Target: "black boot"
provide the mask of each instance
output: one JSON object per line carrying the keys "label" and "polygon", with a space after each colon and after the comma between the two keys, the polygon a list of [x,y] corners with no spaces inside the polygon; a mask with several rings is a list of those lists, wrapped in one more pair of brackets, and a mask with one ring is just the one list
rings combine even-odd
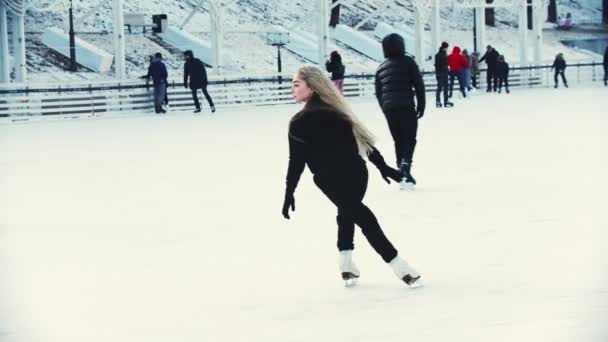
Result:
{"label": "black boot", "polygon": [[443,107],[442,106],[442,103],[439,101],[436,102],[436,107],[439,108]]}
{"label": "black boot", "polygon": [[402,162],[401,166],[400,167],[400,172],[402,176],[406,183],[411,183],[415,185],[416,181],[411,174],[411,162]]}
{"label": "black boot", "polygon": [[452,102],[446,101],[444,105],[444,107],[453,107],[454,105]]}
{"label": "black boot", "polygon": [[200,113],[201,112],[201,108],[199,107],[198,107],[192,112],[196,113]]}

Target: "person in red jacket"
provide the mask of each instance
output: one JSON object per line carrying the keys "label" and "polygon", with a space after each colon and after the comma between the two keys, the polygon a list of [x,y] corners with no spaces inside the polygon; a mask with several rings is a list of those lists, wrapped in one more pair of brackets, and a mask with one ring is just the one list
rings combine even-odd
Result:
{"label": "person in red jacket", "polygon": [[466,97],[465,87],[465,83],[463,71],[464,67],[470,67],[470,65],[466,58],[460,53],[461,51],[458,46],[454,46],[452,53],[448,57],[448,63],[450,71],[449,98],[452,98],[454,79],[456,78],[458,79],[459,87],[463,97]]}

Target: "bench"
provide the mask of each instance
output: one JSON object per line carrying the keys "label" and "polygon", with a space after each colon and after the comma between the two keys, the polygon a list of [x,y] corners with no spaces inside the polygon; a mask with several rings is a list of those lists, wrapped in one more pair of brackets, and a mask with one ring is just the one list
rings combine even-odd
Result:
{"label": "bench", "polygon": [[132,27],[142,27],[143,29],[143,33],[146,33],[146,29],[147,27],[152,28],[156,27],[156,25],[150,22],[146,23],[146,19],[145,21],[146,16],[142,14],[125,14],[124,17],[124,26],[127,26],[129,34],[130,33],[132,33]]}

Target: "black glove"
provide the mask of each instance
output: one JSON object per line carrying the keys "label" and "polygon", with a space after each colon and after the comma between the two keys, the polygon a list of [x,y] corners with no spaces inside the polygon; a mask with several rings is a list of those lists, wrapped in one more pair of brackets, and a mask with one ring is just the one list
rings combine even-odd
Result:
{"label": "black glove", "polygon": [[282,214],[284,218],[289,219],[290,219],[289,212],[289,211],[290,206],[292,211],[295,211],[295,200],[294,196],[292,192],[286,192],[282,210]]}
{"label": "black glove", "polygon": [[425,106],[423,103],[422,105],[418,105],[416,110],[417,114],[417,118],[419,119],[423,117],[424,116]]}
{"label": "black glove", "polygon": [[187,83],[182,84],[185,86],[183,87],[187,89],[188,87]]}
{"label": "black glove", "polygon": [[400,182],[402,181],[402,177],[401,173],[397,170],[389,166],[386,166],[379,170],[381,174],[383,179],[389,184],[390,184],[390,179],[394,180],[396,182]]}

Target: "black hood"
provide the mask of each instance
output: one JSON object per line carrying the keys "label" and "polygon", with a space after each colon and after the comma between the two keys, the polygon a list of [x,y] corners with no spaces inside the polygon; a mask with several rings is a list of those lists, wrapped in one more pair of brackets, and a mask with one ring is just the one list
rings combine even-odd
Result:
{"label": "black hood", "polygon": [[184,52],[184,56],[187,56],[191,58],[191,59],[194,58],[193,52],[191,50],[187,50]]}
{"label": "black hood", "polygon": [[386,58],[402,56],[405,55],[405,46],[403,38],[399,34],[393,33],[388,35],[382,40],[382,44],[384,55]]}

